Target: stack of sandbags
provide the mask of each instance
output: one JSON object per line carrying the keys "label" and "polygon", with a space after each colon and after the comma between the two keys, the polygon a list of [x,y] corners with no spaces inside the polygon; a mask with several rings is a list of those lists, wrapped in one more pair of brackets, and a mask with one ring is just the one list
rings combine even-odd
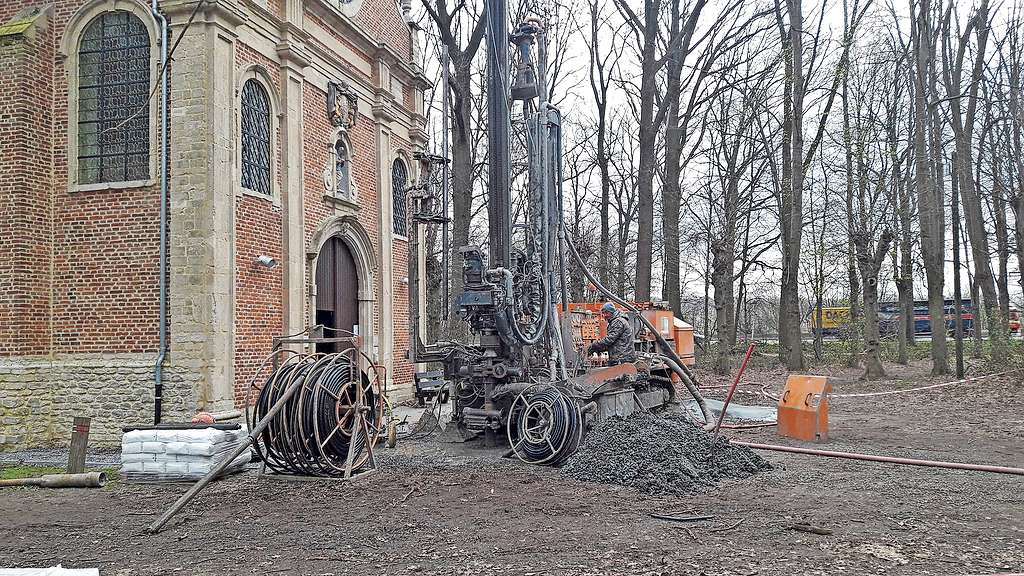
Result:
{"label": "stack of sandbags", "polygon": [[[190,429],[139,429],[126,432],[122,437],[121,474],[126,481],[183,481],[198,480],[208,473],[242,442],[246,435],[245,429],[223,430],[212,428]],[[244,468],[250,459],[250,453],[246,450],[224,470],[224,474],[236,472]]]}

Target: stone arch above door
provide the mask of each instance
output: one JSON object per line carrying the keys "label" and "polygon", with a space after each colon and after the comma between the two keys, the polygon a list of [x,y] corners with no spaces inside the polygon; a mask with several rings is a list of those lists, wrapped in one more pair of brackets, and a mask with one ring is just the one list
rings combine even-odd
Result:
{"label": "stone arch above door", "polygon": [[315,281],[316,261],[324,244],[332,237],[338,237],[342,239],[351,252],[356,264],[359,280],[359,300],[375,301],[375,289],[376,259],[372,241],[365,229],[353,215],[331,217],[324,221],[314,234],[307,248],[307,274],[310,296],[315,297]]}
{"label": "stone arch above door", "polygon": [[363,226],[351,215],[330,217],[322,222],[307,246],[306,254],[307,302],[307,320],[309,327],[316,324],[316,308],[317,292],[316,273],[319,256],[324,245],[332,238],[338,237],[349,250],[355,263],[358,280],[358,296],[359,324],[362,328],[363,351],[372,358],[376,356],[375,349],[379,339],[374,322],[374,309],[376,301],[376,258],[372,241]]}

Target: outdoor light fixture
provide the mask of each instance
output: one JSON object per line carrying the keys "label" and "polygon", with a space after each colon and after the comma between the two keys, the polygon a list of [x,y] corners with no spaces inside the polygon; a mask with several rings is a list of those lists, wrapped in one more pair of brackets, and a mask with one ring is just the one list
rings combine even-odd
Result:
{"label": "outdoor light fixture", "polygon": [[256,258],[256,264],[260,266],[272,269],[278,265],[277,260],[269,256],[261,255]]}

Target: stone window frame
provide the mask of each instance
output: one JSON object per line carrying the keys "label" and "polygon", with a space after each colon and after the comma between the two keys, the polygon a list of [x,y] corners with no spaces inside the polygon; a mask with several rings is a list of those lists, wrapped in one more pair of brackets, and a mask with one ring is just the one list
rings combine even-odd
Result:
{"label": "stone window frame", "polygon": [[[257,198],[273,201],[274,205],[279,205],[281,197],[280,190],[278,161],[280,152],[280,134],[282,114],[277,93],[269,72],[262,64],[251,63],[240,68],[237,75],[233,102],[234,108],[234,132],[232,140],[234,157],[233,182],[238,194],[247,195]],[[242,135],[241,131],[242,113],[242,91],[246,81],[256,80],[263,88],[268,96],[270,107],[270,193],[267,194],[242,186]]]}
{"label": "stone window frame", "polygon": [[69,192],[116,190],[153,186],[157,183],[159,166],[159,99],[150,96],[149,117],[149,177],[143,180],[78,184],[78,159],[79,147],[78,128],[79,106],[79,48],[82,36],[88,26],[97,17],[107,12],[124,11],[138,17],[145,27],[150,37],[150,94],[158,86],[160,75],[160,36],[149,8],[134,0],[94,0],[80,7],[69,19],[58,50],[58,57],[64,61],[67,91],[67,180]]}
{"label": "stone window frame", "polygon": [[[390,198],[391,196],[392,207],[390,211],[391,219],[390,227],[393,238],[404,241],[408,241],[411,225],[411,220],[409,212],[409,189],[414,182],[414,175],[412,171],[413,164],[404,150],[399,150],[393,156],[388,165],[388,182],[391,189]],[[394,194],[394,166],[396,162],[400,162],[404,164],[406,181],[405,198],[406,203],[405,208],[406,218],[405,233],[398,232],[395,227]]]}

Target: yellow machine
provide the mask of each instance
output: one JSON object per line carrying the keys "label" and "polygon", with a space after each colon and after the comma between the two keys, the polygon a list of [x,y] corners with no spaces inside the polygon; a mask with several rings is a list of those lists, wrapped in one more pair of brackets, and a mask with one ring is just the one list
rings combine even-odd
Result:
{"label": "yellow machine", "polygon": [[846,328],[851,322],[850,307],[822,307],[822,320],[820,328],[818,325],[818,316],[816,308],[811,310],[811,326],[813,332],[821,331],[823,335],[837,335],[841,330]]}

